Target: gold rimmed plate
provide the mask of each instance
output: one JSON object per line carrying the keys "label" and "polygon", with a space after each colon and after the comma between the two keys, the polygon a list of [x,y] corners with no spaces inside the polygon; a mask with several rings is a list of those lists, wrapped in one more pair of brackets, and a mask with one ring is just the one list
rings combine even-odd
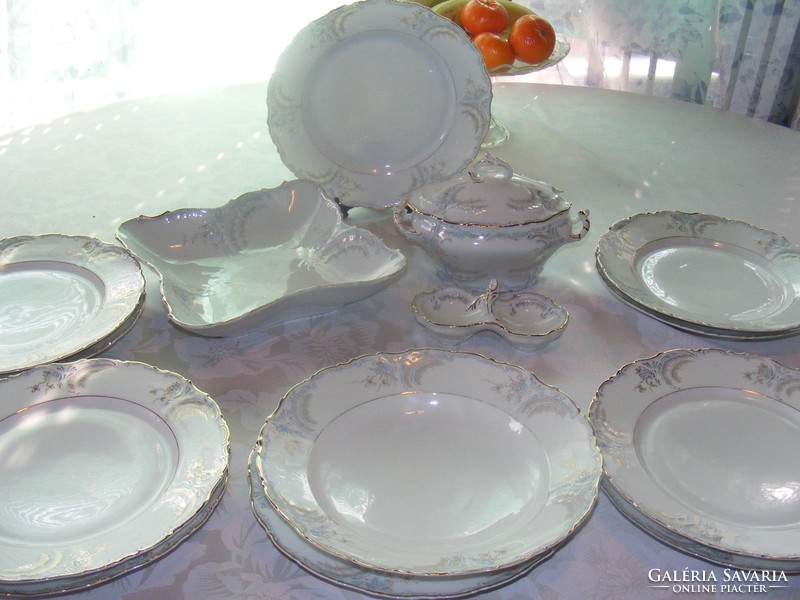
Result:
{"label": "gold rimmed plate", "polygon": [[267,420],[258,438],[257,471],[267,497],[287,522],[318,548],[369,569],[419,576],[463,576],[513,567],[549,552],[570,537],[594,506],[600,473],[600,456],[587,421],[568,397],[520,367],[496,362],[475,354],[428,349],[369,355],[323,370],[293,388]]}
{"label": "gold rimmed plate", "polygon": [[6,375],[36,366],[80,355],[84,357],[103,350],[113,343],[132,326],[141,310],[145,295],[145,281],[139,264],[125,249],[90,237],[47,234],[43,235],[11,237],[0,240],[0,375]]}
{"label": "gold rimmed plate", "polygon": [[0,593],[32,595],[82,588],[108,579],[158,557],[194,531],[210,513],[209,507],[217,503],[227,477],[229,434],[216,402],[179,376],[141,363],[96,358],[38,367],[0,381],[0,394],[4,399],[0,421],[0,541]]}

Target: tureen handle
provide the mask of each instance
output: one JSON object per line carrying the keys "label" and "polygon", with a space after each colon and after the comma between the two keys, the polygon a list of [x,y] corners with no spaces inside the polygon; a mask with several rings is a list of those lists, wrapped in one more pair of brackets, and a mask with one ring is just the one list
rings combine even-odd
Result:
{"label": "tureen handle", "polygon": [[573,220],[573,224],[580,222],[581,224],[581,229],[576,233],[570,233],[568,241],[577,241],[583,238],[588,232],[590,228],[589,214],[589,210],[580,210],[577,215],[577,217]]}
{"label": "tureen handle", "polygon": [[504,179],[511,179],[513,176],[513,170],[509,164],[502,160],[493,156],[487,152],[484,158],[473,167],[473,169],[468,171],[468,174],[473,183],[482,183],[484,179],[480,176],[482,171],[495,173],[499,172]]}
{"label": "tureen handle", "polygon": [[393,216],[394,222],[399,231],[408,237],[415,236],[419,236],[420,232],[413,227],[409,213],[404,207],[396,207]]}

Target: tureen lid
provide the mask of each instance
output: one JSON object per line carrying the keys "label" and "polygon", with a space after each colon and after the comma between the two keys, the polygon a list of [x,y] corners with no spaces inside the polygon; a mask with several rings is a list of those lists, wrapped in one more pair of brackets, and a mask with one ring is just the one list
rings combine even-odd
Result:
{"label": "tureen lid", "polygon": [[513,169],[505,162],[487,153],[484,159],[477,163],[471,170],[439,183],[423,187],[408,202],[408,207],[417,212],[455,224],[509,226],[546,221],[555,215],[569,210],[571,205],[563,199],[555,188],[545,183],[533,180],[514,174]]}

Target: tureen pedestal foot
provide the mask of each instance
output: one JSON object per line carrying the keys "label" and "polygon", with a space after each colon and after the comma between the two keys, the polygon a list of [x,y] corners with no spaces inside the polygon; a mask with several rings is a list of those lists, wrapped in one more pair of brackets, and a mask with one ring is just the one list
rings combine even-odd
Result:
{"label": "tureen pedestal foot", "polygon": [[490,115],[489,127],[486,135],[481,145],[481,149],[491,149],[505,144],[510,138],[510,132],[508,128],[495,119],[494,115]]}

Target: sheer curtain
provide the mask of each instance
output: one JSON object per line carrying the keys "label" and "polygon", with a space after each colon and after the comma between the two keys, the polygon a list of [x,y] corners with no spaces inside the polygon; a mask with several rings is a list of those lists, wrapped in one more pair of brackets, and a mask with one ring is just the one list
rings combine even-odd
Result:
{"label": "sheer curtain", "polygon": [[302,26],[340,3],[333,0],[312,0],[294,5],[288,15],[268,0],[72,0],[7,0],[0,5],[0,132],[22,128],[67,114],[125,99],[187,92],[206,87],[267,80],[278,55]]}
{"label": "sheer curtain", "polygon": [[[279,10],[268,0],[40,0],[8,0],[0,6],[0,134],[123,99],[188,92],[203,87],[267,81],[278,55],[302,26],[343,3],[338,0],[301,0]],[[800,115],[796,109],[800,85],[800,2],[792,0],[519,0],[543,14],[573,43],[572,53],[560,66],[524,78],[535,81],[614,88],[709,104],[800,128]]]}

